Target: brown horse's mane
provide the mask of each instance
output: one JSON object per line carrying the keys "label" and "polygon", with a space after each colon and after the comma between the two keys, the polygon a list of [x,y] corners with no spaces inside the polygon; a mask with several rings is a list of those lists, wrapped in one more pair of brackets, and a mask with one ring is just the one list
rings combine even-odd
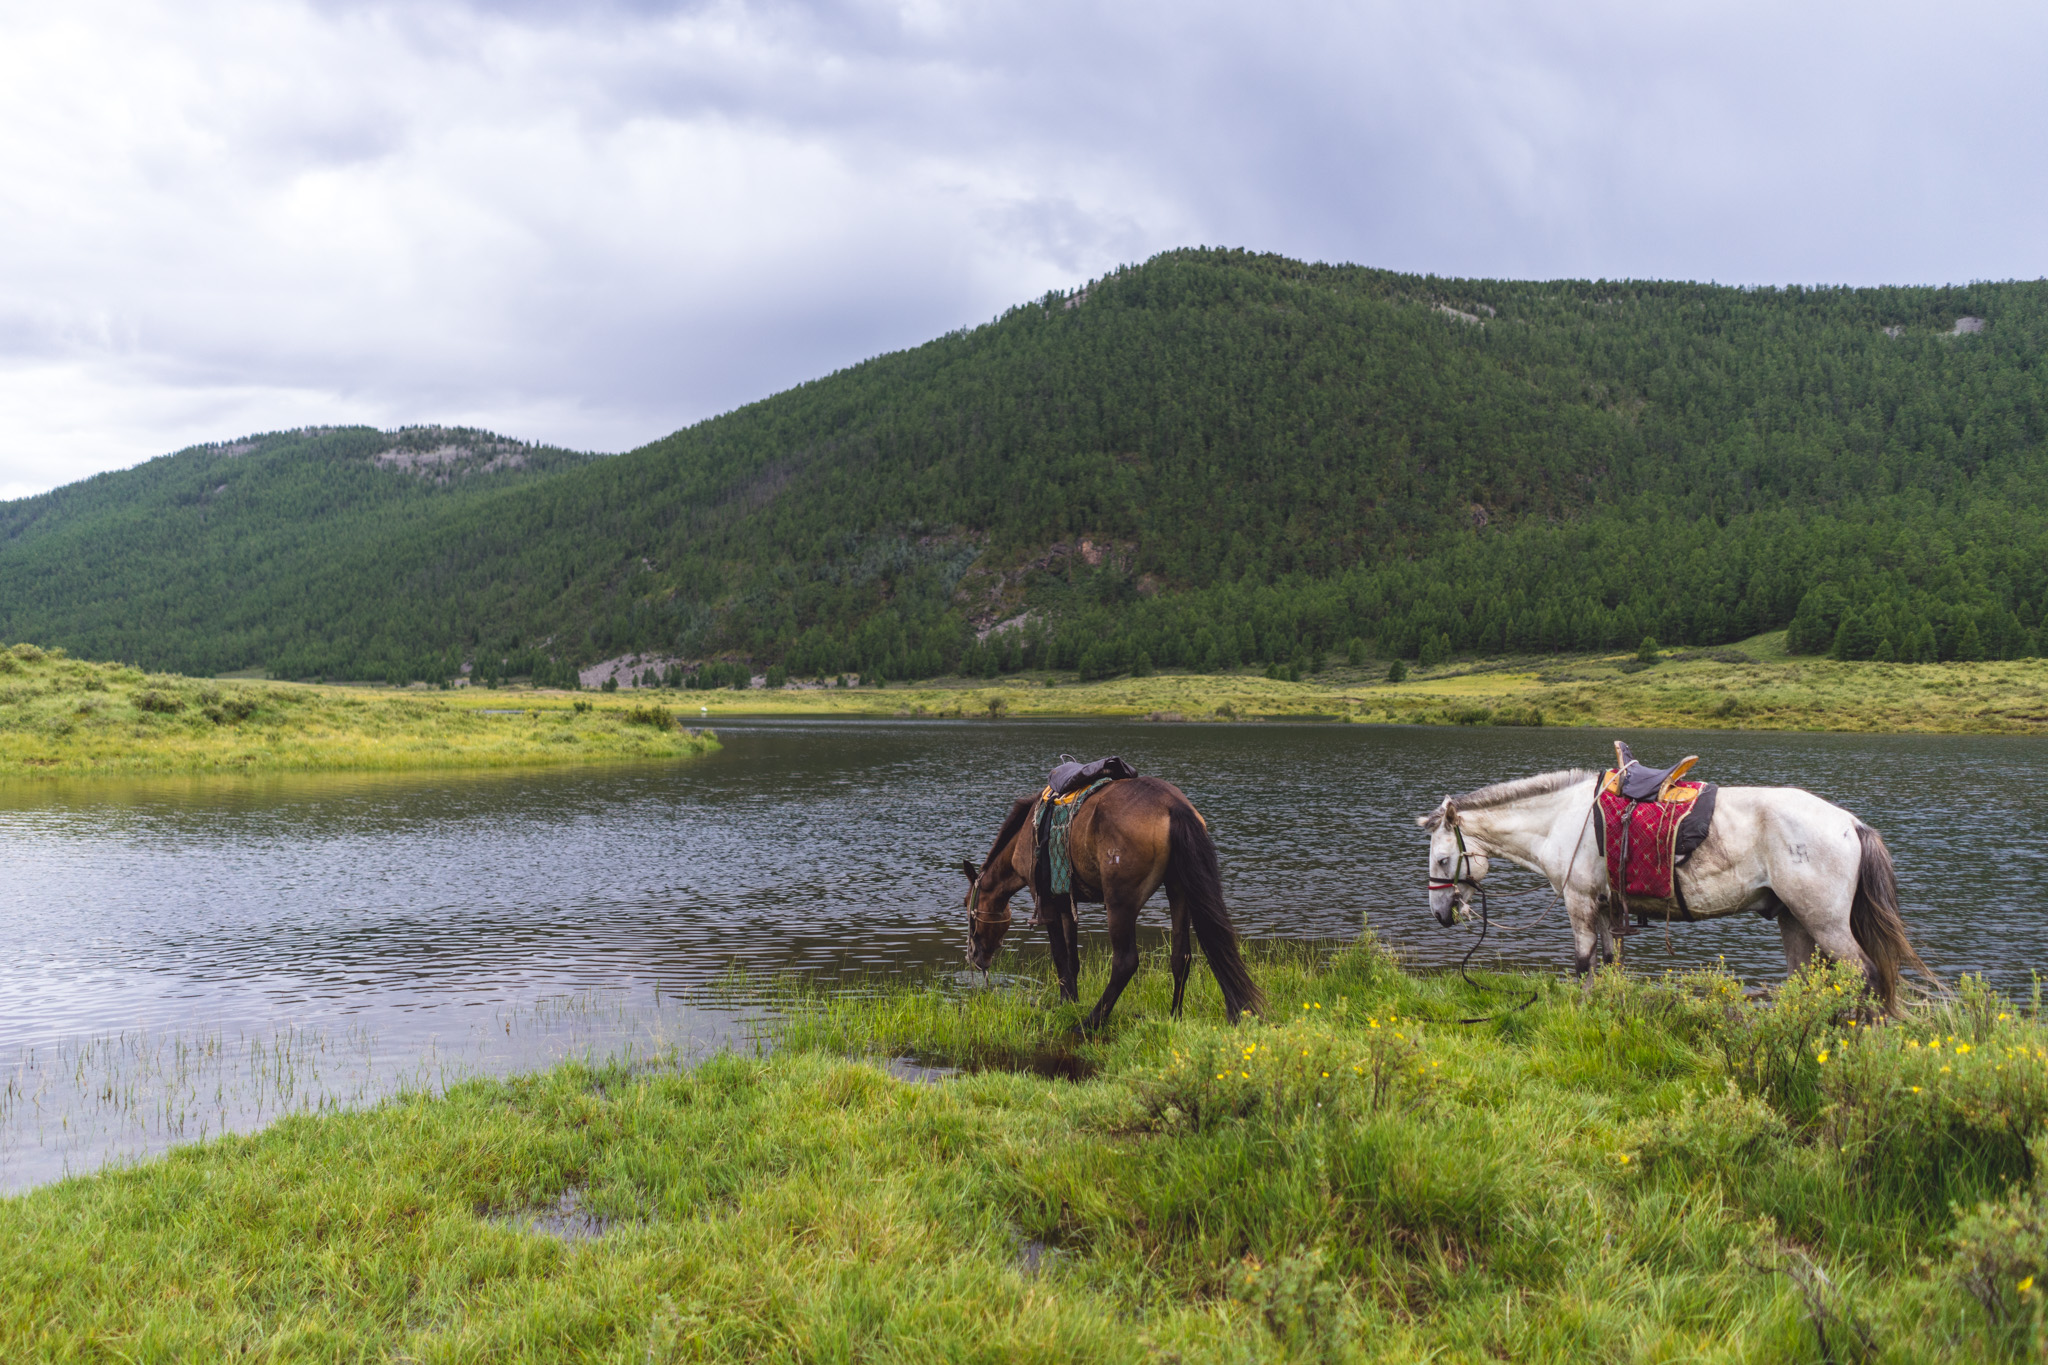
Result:
{"label": "brown horse's mane", "polygon": [[1020,830],[1035,804],[1036,794],[1018,798],[1014,803],[994,839],[982,866],[983,871],[996,859],[1005,846]]}
{"label": "brown horse's mane", "polygon": [[[1446,798],[1446,803],[1460,810],[1481,810],[1556,791],[1595,778],[1590,770],[1570,769],[1496,783],[1458,796]],[[1424,830],[1434,831],[1443,823],[1444,805],[1416,819]]]}

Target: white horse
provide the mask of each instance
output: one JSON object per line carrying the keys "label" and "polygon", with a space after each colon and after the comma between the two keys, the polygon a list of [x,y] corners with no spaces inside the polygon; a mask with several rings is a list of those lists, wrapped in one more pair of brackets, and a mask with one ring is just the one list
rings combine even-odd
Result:
{"label": "white horse", "polygon": [[[1847,811],[1798,788],[1720,787],[1708,837],[1675,872],[1692,918],[1717,918],[1751,911],[1777,923],[1789,972],[1802,967],[1816,950],[1858,966],[1887,1010],[1899,1015],[1897,988],[1902,965],[1933,979],[1909,941],[1899,912],[1892,859],[1880,835]],[[1429,875],[1431,909],[1441,924],[1455,924],[1488,872],[1488,858],[1499,857],[1544,876],[1563,898],[1572,927],[1579,975],[1590,974],[1596,949],[1610,962],[1620,913],[1592,827],[1599,774],[1571,769],[1505,782],[1450,798],[1416,822],[1431,833]],[[1665,912],[1665,903],[1629,897],[1631,908]]]}

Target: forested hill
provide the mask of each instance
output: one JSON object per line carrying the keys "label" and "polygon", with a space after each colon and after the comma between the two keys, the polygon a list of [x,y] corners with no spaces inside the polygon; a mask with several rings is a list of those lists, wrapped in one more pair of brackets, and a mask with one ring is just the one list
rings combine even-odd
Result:
{"label": "forested hill", "polygon": [[[442,676],[459,662],[559,679],[571,665],[631,651],[902,677],[1027,666],[1205,668],[1308,657],[1350,646],[1403,654],[1721,642],[1792,623],[1796,645],[1908,657],[2034,652],[2048,591],[2048,282],[1937,288],[1743,290],[1691,284],[1441,280],[1220,251],[1181,251],[770,398],[619,457],[481,475],[472,487],[386,480],[406,493],[306,515],[276,498],[275,518],[110,549],[105,501],[66,504],[103,481],[108,494],[155,465],[0,508],[0,636],[205,671],[262,663],[287,676]],[[388,467],[307,461],[294,479],[380,477]],[[59,572],[62,560],[90,550],[99,568]]]}
{"label": "forested hill", "polygon": [[387,433],[361,427],[326,427],[276,433],[190,449],[22,500],[0,503],[0,638],[50,641],[89,655],[200,673],[264,663],[290,632],[293,602],[321,612],[327,566],[348,548],[375,544],[410,525],[434,523],[459,505],[484,504],[516,485],[586,464],[595,458],[463,428],[415,427]]}

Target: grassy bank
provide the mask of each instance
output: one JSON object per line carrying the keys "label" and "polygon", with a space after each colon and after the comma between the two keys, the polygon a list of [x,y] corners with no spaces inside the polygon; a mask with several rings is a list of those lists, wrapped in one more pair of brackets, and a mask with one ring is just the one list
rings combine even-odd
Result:
{"label": "grassy bank", "polygon": [[1315,717],[1377,723],[1586,725],[1607,728],[1720,728],[1881,732],[2048,733],[2048,663],[2041,660],[1916,665],[1851,663],[1785,655],[1780,631],[1725,649],[1669,652],[1646,668],[1629,655],[1456,661],[1389,682],[1384,662],[1370,669],[1335,667],[1296,683],[1247,674],[1150,676],[1087,683],[1043,675],[871,688],[795,689],[686,693],[684,703],[709,717],[752,715],[962,716],[1092,716],[1204,721]]}
{"label": "grassy bank", "polygon": [[1052,675],[942,680],[905,686],[565,693],[519,687],[422,691],[150,675],[125,665],[84,662],[30,645],[0,646],[0,774],[162,774],[235,771],[477,767],[683,757],[716,745],[711,735],[687,729],[737,717],[1089,717],[1232,723],[1280,718],[1385,723],[2048,734],[2048,663],[2040,660],[1916,665],[1836,662],[1784,654],[1781,632],[1726,649],[1674,652],[1645,668],[1630,656],[1457,661],[1388,682],[1385,668],[1332,668],[1298,683],[1245,674],[1126,677],[1087,683]]}
{"label": "grassy bank", "polygon": [[0,648],[0,774],[108,775],[504,766],[685,757],[715,747],[715,738],[678,725],[673,708],[645,698],[533,693],[384,691],[146,674],[128,666],[74,660],[27,644]]}
{"label": "grassy bank", "polygon": [[0,1356],[90,1359],[569,1359],[1953,1361],[2032,1357],[2042,1349],[2048,1206],[2038,1182],[2048,1101],[2048,1038],[2032,1010],[1976,991],[1899,1027],[1861,1025],[1841,976],[1816,975],[1755,1006],[1726,978],[1604,983],[1592,1001],[1546,979],[1500,983],[1537,996],[1532,1007],[1477,1028],[1430,1021],[1500,1007],[1452,978],[1412,979],[1368,945],[1331,956],[1258,954],[1273,1017],[1230,1029],[1203,973],[1184,1023],[1166,1018],[1166,973],[1150,962],[1104,1035],[1082,1043],[1041,981],[978,994],[913,989],[790,1005],[771,1056],[725,1056],[693,1070],[580,1068],[277,1127],[0,1203]]}

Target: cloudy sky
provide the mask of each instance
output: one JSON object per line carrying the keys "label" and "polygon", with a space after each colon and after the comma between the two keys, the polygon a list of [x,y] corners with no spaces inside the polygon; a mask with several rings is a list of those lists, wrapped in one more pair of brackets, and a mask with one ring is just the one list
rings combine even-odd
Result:
{"label": "cloudy sky", "polygon": [[1454,275],[1679,277],[1738,282],[1935,282],[2048,276],[2048,6],[1637,0],[1254,4],[900,0],[896,3],[257,3],[0,0],[0,497],[19,496],[200,441],[317,422],[461,422],[582,448],[617,450],[883,350],[902,347],[1175,245],[1219,244]]}

